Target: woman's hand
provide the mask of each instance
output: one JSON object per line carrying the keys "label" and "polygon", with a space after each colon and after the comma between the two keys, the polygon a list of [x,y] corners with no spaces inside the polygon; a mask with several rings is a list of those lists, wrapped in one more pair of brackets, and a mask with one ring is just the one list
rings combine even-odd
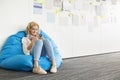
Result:
{"label": "woman's hand", "polygon": [[38,39],[38,37],[36,36],[34,37],[33,37],[31,42],[33,42],[33,43],[37,41]]}
{"label": "woman's hand", "polygon": [[27,48],[29,51],[31,49],[34,44],[38,39],[39,38],[35,36],[34,38],[33,36],[30,44]]}
{"label": "woman's hand", "polygon": [[43,37],[39,34],[37,35],[38,39],[44,40],[43,39]]}

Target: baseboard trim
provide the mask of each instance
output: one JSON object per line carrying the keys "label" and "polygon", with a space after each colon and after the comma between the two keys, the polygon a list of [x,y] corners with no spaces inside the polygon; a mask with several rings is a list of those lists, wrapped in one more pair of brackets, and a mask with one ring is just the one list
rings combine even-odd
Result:
{"label": "baseboard trim", "polygon": [[63,60],[67,59],[80,58],[93,56],[103,55],[108,54],[116,53],[120,53],[120,51],[115,51],[113,52],[101,53],[91,55],[79,56],[73,57],[63,58]]}

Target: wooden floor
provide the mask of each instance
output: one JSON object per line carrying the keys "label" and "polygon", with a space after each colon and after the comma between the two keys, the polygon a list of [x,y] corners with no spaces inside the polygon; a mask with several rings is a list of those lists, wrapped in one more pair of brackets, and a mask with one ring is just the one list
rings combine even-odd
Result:
{"label": "wooden floor", "polygon": [[0,69],[0,80],[120,80],[120,52],[117,52],[113,53],[98,55],[90,56],[74,58],[66,59],[63,60],[63,63],[60,68],[59,68],[57,73],[55,74],[48,73],[47,75],[42,75],[34,74],[31,72],[15,71],[8,70],[2,69]]}

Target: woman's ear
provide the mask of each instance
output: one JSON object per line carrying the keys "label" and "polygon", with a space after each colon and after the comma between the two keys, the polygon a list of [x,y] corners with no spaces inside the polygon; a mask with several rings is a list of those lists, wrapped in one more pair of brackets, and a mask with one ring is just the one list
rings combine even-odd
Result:
{"label": "woman's ear", "polygon": [[30,29],[28,25],[26,29],[27,35],[30,34]]}
{"label": "woman's ear", "polygon": [[27,34],[28,36],[30,34],[28,29]]}

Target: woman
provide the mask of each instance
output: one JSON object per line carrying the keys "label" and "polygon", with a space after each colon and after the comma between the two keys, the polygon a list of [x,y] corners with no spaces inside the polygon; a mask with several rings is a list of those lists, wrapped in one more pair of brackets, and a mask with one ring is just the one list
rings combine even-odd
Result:
{"label": "woman", "polygon": [[[32,55],[33,57],[34,63],[33,68],[32,72],[33,70],[33,73],[43,74],[47,74],[47,72],[40,67],[38,63],[39,62],[39,58],[43,55],[47,55],[51,62],[52,62],[52,66],[51,67],[50,72],[55,73],[57,72],[57,69],[55,61],[54,56],[53,50],[50,43],[47,39],[45,39],[40,35],[39,34],[40,29],[39,25],[35,22],[31,22],[27,25],[26,32],[26,37],[24,37],[22,38],[23,50],[26,56],[27,55]],[[42,52],[45,50],[45,53]]]}

